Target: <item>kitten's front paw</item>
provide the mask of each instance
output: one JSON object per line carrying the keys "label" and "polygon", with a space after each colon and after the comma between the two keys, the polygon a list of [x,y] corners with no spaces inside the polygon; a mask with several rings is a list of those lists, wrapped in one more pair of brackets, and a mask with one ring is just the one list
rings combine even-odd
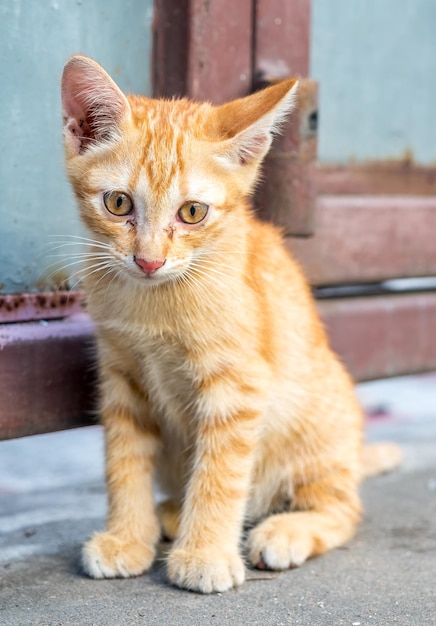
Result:
{"label": "kitten's front paw", "polygon": [[241,557],[236,553],[224,553],[217,550],[199,551],[190,551],[182,549],[176,549],[171,552],[168,558],[168,575],[171,582],[179,587],[203,593],[223,592],[233,587],[242,584],[245,578],[245,569]]}
{"label": "kitten's front paw", "polygon": [[126,541],[108,532],[96,533],[84,546],[82,554],[82,560],[83,566],[87,574],[94,578],[106,578],[138,576],[147,570],[151,565],[153,561],[155,553],[154,547],[138,541]]}

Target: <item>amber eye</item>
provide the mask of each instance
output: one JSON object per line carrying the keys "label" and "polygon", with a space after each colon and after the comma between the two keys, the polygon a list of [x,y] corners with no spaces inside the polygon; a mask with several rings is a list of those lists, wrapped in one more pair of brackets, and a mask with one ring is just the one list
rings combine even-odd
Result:
{"label": "amber eye", "polygon": [[189,224],[195,224],[201,222],[205,217],[208,211],[209,206],[204,203],[198,202],[187,202],[178,210],[178,216],[182,222]]}
{"label": "amber eye", "polygon": [[107,210],[114,215],[119,216],[125,216],[131,213],[133,209],[133,203],[130,197],[124,193],[119,191],[113,191],[109,192],[106,192],[103,197],[104,203]]}

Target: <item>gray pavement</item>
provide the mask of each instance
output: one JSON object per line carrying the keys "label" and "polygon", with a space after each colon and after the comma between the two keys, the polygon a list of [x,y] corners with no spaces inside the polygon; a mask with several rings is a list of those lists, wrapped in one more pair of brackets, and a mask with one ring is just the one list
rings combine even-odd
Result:
{"label": "gray pavement", "polygon": [[362,487],[365,510],[365,518],[355,539],[346,546],[307,563],[299,569],[279,574],[248,571],[246,582],[240,589],[211,596],[202,596],[173,588],[166,582],[163,558],[168,545],[162,545],[158,560],[150,572],[136,579],[95,581],[84,577],[79,564],[80,545],[95,530],[103,527],[106,503],[102,475],[102,435],[98,427],[0,443],[0,624],[6,626],[66,626],[159,625],[204,626],[225,624],[270,626],[291,625],[330,626],[436,626],[436,376],[429,375],[359,385],[359,394],[368,412],[368,435],[370,439],[387,439],[399,441],[406,451],[406,458],[401,470],[368,480]]}

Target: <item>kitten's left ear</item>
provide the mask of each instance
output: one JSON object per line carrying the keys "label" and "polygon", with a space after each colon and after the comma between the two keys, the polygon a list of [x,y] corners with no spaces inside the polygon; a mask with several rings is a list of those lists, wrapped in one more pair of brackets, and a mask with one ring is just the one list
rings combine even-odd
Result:
{"label": "kitten's left ear", "polygon": [[69,60],[64,69],[62,79],[62,99],[64,122],[64,132],[65,144],[75,154],[84,153],[90,144],[114,138],[119,135],[119,125],[124,116],[130,112],[130,107],[126,97],[111,78],[98,63],[86,56],[76,55]]}
{"label": "kitten's left ear", "polygon": [[293,78],[281,82],[246,97],[230,102],[219,107],[216,112],[218,116],[219,132],[225,141],[227,158],[242,165],[262,160],[270,148],[272,140],[274,134],[280,131],[281,124],[285,121],[286,117],[295,107],[298,83],[297,79]]}

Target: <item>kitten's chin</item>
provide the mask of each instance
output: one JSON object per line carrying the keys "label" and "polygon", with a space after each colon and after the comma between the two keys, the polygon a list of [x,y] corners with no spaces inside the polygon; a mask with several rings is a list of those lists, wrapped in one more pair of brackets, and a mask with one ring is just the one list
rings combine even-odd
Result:
{"label": "kitten's chin", "polygon": [[173,281],[173,277],[168,274],[164,274],[154,273],[149,275],[136,273],[137,272],[131,273],[129,271],[128,275],[129,279],[135,283],[135,285],[141,285],[146,288],[150,288],[159,286]]}

